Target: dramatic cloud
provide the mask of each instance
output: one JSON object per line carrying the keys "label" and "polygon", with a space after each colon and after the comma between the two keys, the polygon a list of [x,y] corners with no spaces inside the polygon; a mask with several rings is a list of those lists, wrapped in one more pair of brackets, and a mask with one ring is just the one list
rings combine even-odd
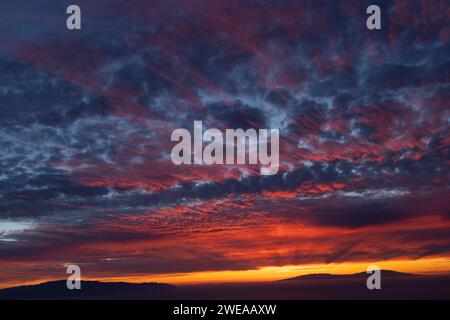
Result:
{"label": "dramatic cloud", "polygon": [[[66,1],[0,3],[0,266],[8,281],[25,281],[64,276],[63,264],[73,262],[82,265],[85,273],[94,277],[220,270],[240,270],[276,265],[441,257],[450,256],[450,153],[450,28],[448,24],[448,1],[379,1],[382,12],[382,30],[367,30],[365,25],[367,1],[205,1],[201,0],[139,1],[77,1],[82,10],[82,31],[68,31],[65,26]],[[193,120],[201,120],[207,128],[271,128],[280,129],[280,171],[275,176],[260,176],[257,165],[176,166],[170,160],[172,130],[179,128],[192,130]]]}

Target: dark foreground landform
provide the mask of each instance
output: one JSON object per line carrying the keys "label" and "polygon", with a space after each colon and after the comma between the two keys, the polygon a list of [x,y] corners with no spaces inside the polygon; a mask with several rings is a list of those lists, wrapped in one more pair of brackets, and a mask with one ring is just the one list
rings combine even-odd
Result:
{"label": "dark foreground landform", "polygon": [[367,273],[362,273],[347,275],[315,274],[286,279],[274,282],[182,285],[174,286],[169,284],[153,283],[136,284],[132,283],[113,283],[93,281],[82,281],[80,290],[67,290],[66,281],[58,281],[48,282],[36,285],[10,288],[0,290],[0,300],[23,299],[136,299],[169,300],[175,299],[184,300],[238,300],[242,299],[265,300],[327,299],[450,299],[450,275],[444,276],[428,276],[404,274],[386,270],[382,271],[381,290],[369,290],[366,285]]}

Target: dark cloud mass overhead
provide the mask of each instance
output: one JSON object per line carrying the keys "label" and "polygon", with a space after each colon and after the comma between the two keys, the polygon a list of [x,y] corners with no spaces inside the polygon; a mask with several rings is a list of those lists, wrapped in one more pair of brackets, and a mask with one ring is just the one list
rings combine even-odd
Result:
{"label": "dark cloud mass overhead", "polygon": [[[265,266],[400,259],[450,256],[450,124],[450,1],[376,1],[382,11],[382,30],[367,30],[365,8],[374,1],[256,1],[248,0],[214,1],[192,0],[149,1],[78,1],[82,11],[82,31],[68,31],[65,25],[67,1],[5,1],[0,4],[0,269],[8,281],[30,281],[40,278],[64,276],[59,267],[70,262],[79,263],[90,277],[224,270],[245,270]],[[280,130],[280,171],[274,176],[261,176],[255,165],[175,165],[170,161],[172,131],[177,128],[193,129],[193,120],[201,120],[206,128],[275,128]]]}

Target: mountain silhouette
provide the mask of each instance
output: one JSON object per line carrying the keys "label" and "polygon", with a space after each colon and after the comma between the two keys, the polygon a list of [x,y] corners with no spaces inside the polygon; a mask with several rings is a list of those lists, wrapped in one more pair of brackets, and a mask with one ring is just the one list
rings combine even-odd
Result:
{"label": "mountain silhouette", "polygon": [[161,283],[137,283],[115,282],[81,281],[81,289],[68,290],[65,280],[47,282],[35,285],[30,285],[8,288],[0,290],[0,300],[13,299],[143,299],[164,299],[168,294],[172,294],[177,288],[173,285]]}
{"label": "mountain silhouette", "polygon": [[[329,280],[342,279],[363,278],[367,278],[370,274],[363,272],[352,274],[335,274],[323,273],[309,274],[278,280],[279,281],[286,281],[307,280]],[[404,273],[391,270],[380,270],[381,274],[381,277],[385,278],[386,277],[397,277],[416,276],[413,274]]]}
{"label": "mountain silhouette", "polygon": [[162,283],[139,283],[81,281],[81,290],[68,290],[65,280],[49,282],[33,285],[8,288],[0,290],[0,300],[22,300],[26,299],[51,300],[72,300],[76,299],[85,300],[120,299],[127,300],[131,299],[142,300],[209,300],[213,299],[224,300],[273,300],[284,299],[288,300],[297,299],[450,299],[450,275],[446,274],[438,275],[416,275],[387,270],[381,270],[382,290],[368,290],[366,280],[369,275],[365,272],[341,275],[331,274],[309,274],[277,281],[261,282],[204,283],[184,285],[180,284],[176,286]]}

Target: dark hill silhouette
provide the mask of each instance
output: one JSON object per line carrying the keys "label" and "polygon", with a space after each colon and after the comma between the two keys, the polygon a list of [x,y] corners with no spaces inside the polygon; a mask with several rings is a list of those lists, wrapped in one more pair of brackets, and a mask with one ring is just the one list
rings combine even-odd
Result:
{"label": "dark hill silhouette", "polygon": [[58,280],[34,285],[30,285],[8,288],[0,290],[0,300],[11,299],[136,299],[140,298],[151,299],[163,299],[177,288],[169,284],[157,283],[137,283],[115,282],[81,281],[81,290],[71,290],[67,289],[66,280]]}
{"label": "dark hill silhouette", "polygon": [[154,283],[144,283],[140,284],[128,283],[112,283],[93,281],[82,281],[81,290],[67,290],[66,281],[55,281],[29,286],[24,286],[0,290],[0,300],[23,299],[119,299],[172,300],[209,300],[213,299],[226,300],[260,300],[272,300],[285,299],[289,300],[306,299],[450,299],[450,275],[413,275],[387,270],[381,270],[381,290],[368,290],[366,283],[368,274],[364,272],[345,275],[321,274],[312,274],[278,281],[250,283],[209,283],[190,285],[181,285],[173,286],[168,284]]}
{"label": "dark hill silhouette", "polygon": [[[277,281],[287,281],[308,280],[328,280],[343,279],[362,278],[366,278],[371,275],[365,272],[359,272],[361,273],[349,274],[332,274],[326,273],[310,274],[293,277],[279,280]],[[389,270],[381,270],[381,275],[383,278],[388,277],[408,277],[416,275],[405,273]]]}

